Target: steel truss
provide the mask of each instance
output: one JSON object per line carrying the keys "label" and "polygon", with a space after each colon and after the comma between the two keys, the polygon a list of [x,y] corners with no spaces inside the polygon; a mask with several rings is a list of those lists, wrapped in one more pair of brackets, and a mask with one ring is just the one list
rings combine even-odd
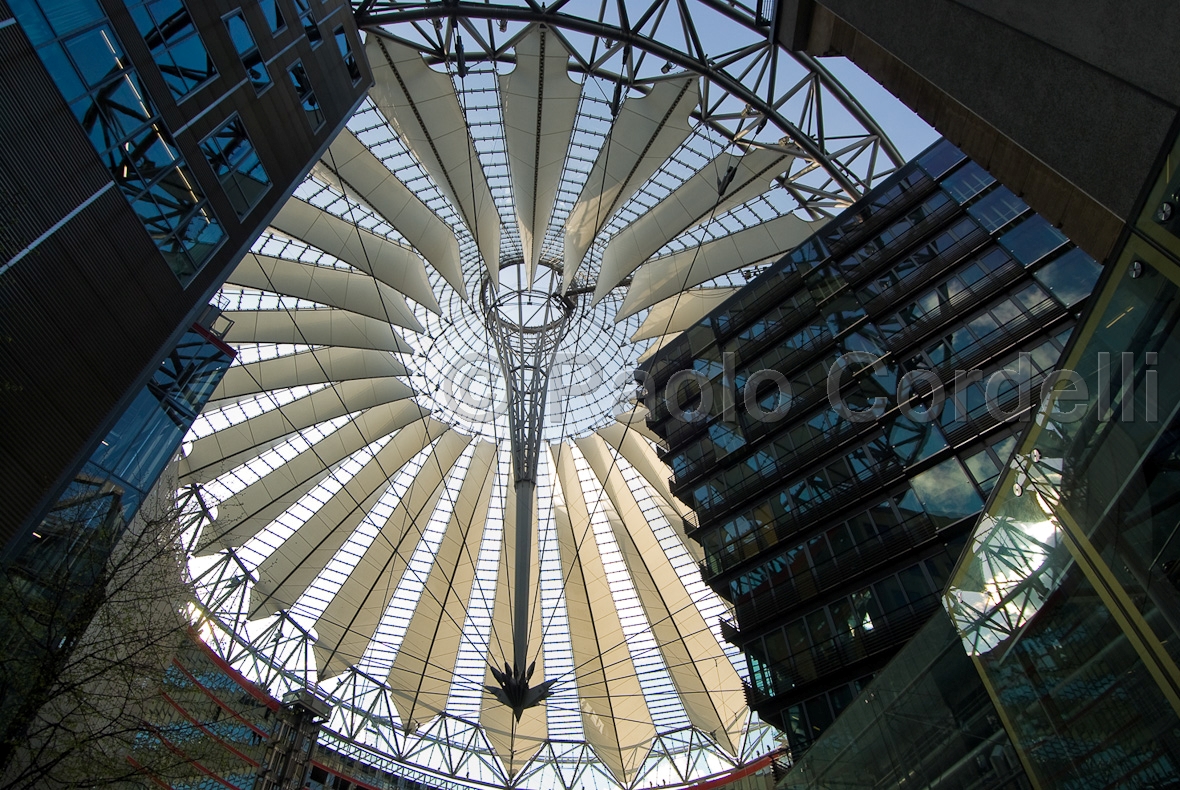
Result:
{"label": "steel truss", "polygon": [[319,740],[331,749],[395,775],[441,790],[489,790],[507,787],[548,787],[570,790],[580,787],[631,789],[657,784],[670,790],[700,782],[702,774],[726,772],[777,748],[779,735],[769,726],[756,721],[749,725],[741,755],[736,760],[692,726],[657,733],[648,759],[629,786],[620,786],[586,743],[549,738],[516,776],[508,775],[479,724],[444,712],[427,722],[399,721],[388,684],[354,667],[328,681],[318,681],[312,651],[315,638],[286,611],[253,625],[249,638],[243,636],[246,621],[237,598],[246,594],[253,577],[232,549],[219,553],[215,563],[192,581],[203,604],[194,604],[194,624],[207,644],[228,662],[275,696],[297,689],[309,688],[332,705],[334,711]]}
{"label": "steel truss", "polygon": [[[766,3],[721,2],[717,0],[659,0],[642,4],[620,0],[595,4],[595,16],[572,13],[576,0],[560,0],[548,5],[528,0],[517,3],[487,3],[468,0],[401,2],[394,0],[365,0],[353,4],[359,26],[373,28],[418,48],[434,63],[514,62],[512,50],[520,33],[509,34],[508,25],[544,24],[560,38],[574,57],[573,69],[612,80],[624,88],[642,90],[658,80],[680,78],[685,70],[705,78],[697,119],[741,146],[757,145],[783,151],[808,163],[783,184],[802,205],[837,196],[852,202],[905,161],[873,116],[813,56],[784,50],[775,39],[776,24],[766,13]],[[595,37],[588,53],[568,40],[571,33]],[[793,181],[817,168],[827,176],[819,183],[798,184]],[[844,124],[824,120],[835,106]],[[469,37],[460,57],[456,44],[462,33]],[[734,31],[741,30],[742,40],[734,42]]]}

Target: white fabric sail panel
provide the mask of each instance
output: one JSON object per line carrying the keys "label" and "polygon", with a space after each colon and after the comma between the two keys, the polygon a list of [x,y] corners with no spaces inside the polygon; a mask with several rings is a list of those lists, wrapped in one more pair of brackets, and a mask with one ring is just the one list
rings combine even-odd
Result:
{"label": "white fabric sail panel", "polygon": [[663,516],[669,523],[691,556],[699,563],[704,557],[703,548],[695,541],[690,539],[685,532],[684,518],[692,513],[691,509],[672,494],[668,479],[669,467],[660,461],[652,447],[636,433],[623,424],[617,422],[599,429],[597,433],[627,461],[656,492],[655,501]]}
{"label": "white fabric sail panel", "polygon": [[258,618],[292,606],[345,542],[388,488],[391,477],[419,452],[449,429],[446,425],[429,417],[403,428],[341,488],[310,516],[298,530],[287,538],[257,569],[258,580],[251,594],[251,618]]}
{"label": "white fabric sail panel", "polygon": [[[594,297],[596,302],[670,241],[688,229],[768,191],[774,178],[789,168],[793,157],[766,149],[757,149],[743,155],[722,153],[639,218],[611,238],[604,251]],[[736,169],[723,194],[717,191],[731,167]]]}
{"label": "white fabric sail panel", "polygon": [[433,180],[455,207],[475,240],[493,283],[498,282],[500,235],[500,215],[494,204],[450,77],[429,67],[418,50],[403,45],[387,37],[370,32],[367,38],[366,49],[375,84],[370,95]]}
{"label": "white fabric sail panel", "polygon": [[268,449],[285,436],[329,420],[354,412],[412,397],[414,393],[410,387],[396,378],[349,380],[336,386],[318,390],[295,400],[279,408],[274,408],[196,440],[185,458],[188,478],[198,482],[211,480]]}
{"label": "white fabric sail panel", "polygon": [[450,694],[452,676],[462,639],[462,631],[475,575],[475,563],[478,556],[494,483],[496,448],[492,442],[480,441],[476,447],[422,594],[386,681],[402,722],[423,721],[444,711]]}
{"label": "white fabric sail panel", "polygon": [[390,603],[411,557],[441,497],[446,495],[445,479],[472,438],[449,430],[438,441],[411,485],[315,624],[318,637],[314,650],[320,678],[334,676],[361,659]]}
{"label": "white fabric sail panel", "polygon": [[[547,715],[544,703],[524,710],[519,721],[515,719],[513,711],[486,691],[482,696],[479,720],[491,745],[503,763],[509,776],[514,776],[542,746],[547,734]],[[513,593],[515,562],[515,524],[517,501],[514,487],[509,477],[504,515],[504,532],[494,598],[492,631],[489,641],[489,661],[498,661],[501,667],[512,661]],[[526,653],[528,660],[537,662],[531,686],[545,679],[542,645],[542,625],[538,586],[539,569],[535,495],[533,507],[533,538],[531,547],[529,588],[532,593],[531,615]],[[498,686],[489,666],[484,672],[484,685]]]}
{"label": "white fabric sail panel", "polygon": [[409,354],[413,351],[396,333],[389,323],[335,308],[316,309],[245,311],[226,311],[223,315],[234,323],[224,338],[229,344],[260,343],[336,346],[373,349]]}
{"label": "white fabric sail panel", "polygon": [[417,254],[403,246],[333,214],[296,198],[287,200],[271,223],[272,227],[286,235],[304,242],[329,254],[357,269],[376,278],[434,312],[439,313],[440,309],[429,283],[424,263]]}
{"label": "white fabric sail panel", "polygon": [[267,392],[299,386],[357,379],[378,378],[407,375],[407,370],[397,358],[386,351],[340,347],[326,347],[244,364],[235,364],[228,370],[215,390],[206,409],[220,407],[232,402]]}
{"label": "white fabric sail panel", "polygon": [[654,305],[641,325],[631,338],[631,342],[678,334],[697,324],[741,289],[737,287],[713,287],[687,290]]}
{"label": "white fabric sail panel", "polygon": [[338,463],[375,441],[390,434],[423,417],[428,413],[411,400],[404,400],[370,408],[316,443],[275,468],[237,494],[219,503],[217,519],[209,529],[214,531],[220,546],[239,546],[263,529],[326,478]]}
{"label": "white fabric sail panel", "polygon": [[552,445],[551,450],[565,504],[554,508],[554,517],[565,584],[565,597],[583,728],[588,741],[621,785],[628,786],[645,759],[656,734],[611,592],[570,448],[566,445]]}
{"label": "white fabric sail panel", "polygon": [[292,297],[305,299],[391,323],[418,332],[423,332],[424,328],[407,305],[402,294],[367,274],[249,253],[231,274],[227,283]]}
{"label": "white fabric sail panel", "polygon": [[612,524],[616,539],[666,666],[691,722],[702,731],[713,733],[718,743],[732,754],[737,751],[746,714],[746,708],[740,679],[681,582],[676,570],[665,554],[619,470],[611,464],[610,452],[601,437],[592,435],[576,441],[622,521],[622,525]]}
{"label": "white fabric sail panel", "polygon": [[616,317],[619,321],[678,293],[731,271],[785,254],[819,229],[827,221],[808,222],[792,215],[786,215],[705,243],[700,246],[650,260],[636,272]]}
{"label": "white fabric sail panel", "polygon": [[407,187],[346,127],[338,134],[321,160],[313,169],[313,175],[335,186],[348,196],[359,200],[373,209],[405,238],[460,295],[466,296],[462,275],[459,246],[453,230],[444,222]]}
{"label": "white fabric sail panel", "polygon": [[567,76],[567,66],[570,56],[558,37],[541,26],[535,26],[516,46],[517,65],[510,73],[499,77],[507,151],[517,219],[529,284],[533,277],[556,200],[565,158],[574,126],[581,88]]}
{"label": "white fabric sail panel", "polygon": [[696,78],[657,83],[647,96],[630,98],[623,102],[618,115],[579,196],[567,218],[564,236],[564,264],[563,289],[569,287],[595,237],[613,213],[645,183],[690,134],[690,114],[697,107],[699,90]]}

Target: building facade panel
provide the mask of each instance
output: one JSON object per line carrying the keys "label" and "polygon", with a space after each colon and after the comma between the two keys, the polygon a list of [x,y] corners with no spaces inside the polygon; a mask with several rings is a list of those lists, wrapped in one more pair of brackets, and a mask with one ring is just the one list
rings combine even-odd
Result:
{"label": "building facade panel", "polygon": [[1180,641],[1176,486],[1178,386],[1176,326],[1180,308],[1180,236],[1152,209],[1175,188],[1176,168],[1172,159],[1151,185],[1151,196],[1126,245],[1106,273],[1062,363],[1077,376],[1061,384],[1041,408],[974,533],[943,600],[965,651],[977,668],[1030,776],[1041,786],[1146,787],[1172,784],[1178,771],[1180,719]]}
{"label": "building facade panel", "polygon": [[0,669],[0,726],[5,764],[35,714],[47,701],[50,688],[106,596],[111,554],[180,444],[186,432],[232,362],[235,353],[203,325],[193,325],[158,368],[35,528],[15,541],[7,561],[0,568],[0,622],[4,623]]}

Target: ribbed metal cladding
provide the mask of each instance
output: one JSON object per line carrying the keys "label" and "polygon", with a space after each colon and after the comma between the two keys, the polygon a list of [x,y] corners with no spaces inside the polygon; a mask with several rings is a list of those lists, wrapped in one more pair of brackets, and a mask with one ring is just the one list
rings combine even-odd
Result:
{"label": "ribbed metal cladding", "polygon": [[[19,26],[14,24],[0,29],[0,50],[6,61],[0,73],[0,132],[5,143],[0,152],[0,210],[4,219],[0,225],[0,267],[109,181],[109,177],[99,163],[92,147],[80,130],[74,135],[62,135],[58,139],[36,132],[36,123],[77,125],[52,83],[44,73],[38,58],[28,45]],[[29,177],[31,172],[39,169],[39,163],[56,160],[68,163],[55,181]]]}

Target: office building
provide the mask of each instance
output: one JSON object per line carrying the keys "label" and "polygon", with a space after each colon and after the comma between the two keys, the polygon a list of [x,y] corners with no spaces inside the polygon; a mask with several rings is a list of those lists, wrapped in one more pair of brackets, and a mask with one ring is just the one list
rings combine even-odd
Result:
{"label": "office building", "polygon": [[734,605],[734,619],[724,630],[749,661],[748,697],[761,718],[786,730],[798,757],[933,613],[966,538],[1060,354],[1101,267],[950,143],[940,142],[923,153],[654,356],[638,377],[650,406],[649,428],[667,442],[664,458],[675,472],[671,490],[695,510],[696,522],[690,534],[706,551],[701,572],[715,590]]}
{"label": "office building", "polygon": [[177,0],[74,0],[63,2],[19,0],[0,5],[3,96],[0,178],[4,217],[0,246],[0,431],[0,471],[7,482],[6,508],[0,518],[0,547],[29,533],[208,303],[211,296],[359,103],[369,83],[363,62],[351,54],[360,44],[347,2],[183,3]]}
{"label": "office building", "polygon": [[[974,779],[996,783],[1017,759],[1032,787],[1168,787],[1176,777],[1177,673],[1174,656],[1175,541],[1170,457],[1175,447],[1173,371],[1160,363],[1176,340],[1174,321],[1179,246],[1172,225],[1154,209],[1175,191],[1175,165],[1168,165],[1149,183],[1127,242],[1108,264],[1060,364],[1064,377],[1040,406],[994,492],[943,595],[943,609],[929,627],[947,635],[914,642],[872,682],[779,784],[781,788],[874,787],[891,778],[929,787],[946,776],[922,771],[947,750],[926,749],[918,723],[931,727],[932,719],[914,715],[931,705],[927,687],[946,674],[961,688],[978,686],[988,695],[985,713],[1002,724],[1007,738],[994,746],[978,740]],[[921,755],[916,775],[892,758],[899,754]],[[972,774],[970,762],[953,766],[961,775]],[[870,763],[873,770],[850,770]]]}
{"label": "office building", "polygon": [[305,691],[293,693],[281,701],[255,686],[204,645],[193,632],[165,670],[160,688],[145,712],[143,729],[128,760],[155,786],[182,788],[201,786],[231,787],[246,790],[303,790],[316,755],[316,739],[320,723],[330,714],[327,705]]}
{"label": "office building", "polygon": [[1172,142],[1180,109],[1180,69],[1170,56],[1171,42],[1180,20],[1180,10],[1165,0],[1149,0],[1131,13],[1100,2],[996,3],[950,0],[905,0],[887,5],[841,0],[784,0],[777,4],[776,32],[783,46],[807,56],[845,55],[1100,262],[1120,248],[1120,233],[1137,218],[1142,200]]}

